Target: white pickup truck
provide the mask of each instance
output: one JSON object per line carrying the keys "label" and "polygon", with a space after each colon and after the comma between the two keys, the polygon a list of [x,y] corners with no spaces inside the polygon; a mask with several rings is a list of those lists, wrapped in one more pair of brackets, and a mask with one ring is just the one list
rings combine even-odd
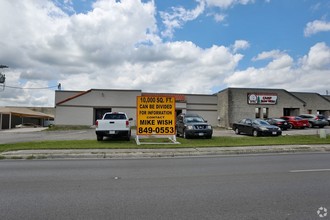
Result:
{"label": "white pickup truck", "polygon": [[100,119],[96,121],[96,128],[95,130],[97,138],[98,141],[102,141],[104,136],[111,137],[117,136],[121,137],[125,137],[127,141],[129,141],[131,136],[131,128],[130,121],[134,119],[128,118],[127,114],[123,112],[108,112],[103,115],[102,119]]}

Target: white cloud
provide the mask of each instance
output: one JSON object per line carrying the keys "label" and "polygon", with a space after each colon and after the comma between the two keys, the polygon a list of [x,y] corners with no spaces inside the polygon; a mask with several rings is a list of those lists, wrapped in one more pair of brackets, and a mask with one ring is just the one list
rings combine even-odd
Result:
{"label": "white cloud", "polygon": [[[328,72],[330,75],[330,48],[323,41],[322,43],[318,43],[313,46],[310,50],[308,54],[303,57],[301,61],[303,69],[308,70],[306,71],[321,70]],[[329,76],[326,77],[329,78]]]}
{"label": "white cloud", "polygon": [[304,35],[307,36],[307,37],[317,33],[322,32],[330,31],[330,22],[325,21],[321,20],[315,20],[315,21],[307,23],[307,24],[304,30]]}
{"label": "white cloud", "polygon": [[240,4],[245,5],[250,3],[254,3],[256,1],[254,0],[205,0],[205,1],[209,7],[210,6],[217,7],[225,9],[237,4]]}
{"label": "white cloud", "polygon": [[258,60],[271,59],[271,61],[264,67],[259,68],[251,67],[241,71],[237,71],[225,79],[225,83],[230,87],[242,87],[253,88],[257,87],[270,88],[277,88],[286,89],[290,91],[308,91],[321,93],[327,90],[330,83],[330,48],[324,43],[318,43],[311,47],[309,53],[299,60],[295,62],[293,58],[284,52],[276,50],[261,53],[253,60]]}
{"label": "white cloud", "polygon": [[282,57],[282,56],[286,54],[285,53],[278,50],[274,50],[270,51],[266,51],[259,54],[255,57],[252,58],[253,61],[255,61],[267,59],[274,59]]}
{"label": "white cloud", "polygon": [[[258,86],[305,90],[311,87],[302,79],[307,77],[313,83],[313,73],[316,79],[322,79],[322,89],[329,84],[329,46],[324,43],[315,44],[306,55],[297,61],[284,51],[274,50],[261,53],[254,58],[254,61],[271,59],[264,67],[258,68],[250,67],[241,71],[236,71],[239,62],[243,59],[244,55],[237,52],[250,47],[249,41],[237,40],[230,46],[214,45],[207,48],[201,48],[192,42],[186,41],[163,42],[158,29],[156,18],[156,8],[153,1],[144,2],[127,0],[117,1],[99,0],[92,6],[92,10],[87,13],[68,15],[50,1],[44,0],[27,0],[23,1],[0,1],[0,61],[11,68],[5,70],[6,76],[6,85],[25,89],[7,88],[1,92],[0,105],[23,105],[54,106],[54,90],[27,89],[56,86],[60,81],[64,90],[87,90],[93,88],[116,89],[140,89],[144,91],[155,92],[212,93],[212,88],[232,86],[254,87]],[[185,22],[197,18],[205,9],[205,1],[200,0],[194,10],[178,9],[166,15],[169,22],[174,22],[167,27],[180,28]],[[254,1],[228,1],[223,3],[225,8],[229,4],[249,3]],[[219,0],[211,3],[221,5]],[[292,83],[294,79],[298,79],[298,83]],[[71,0],[66,2],[71,5]]]}
{"label": "white cloud", "polygon": [[[37,90],[27,89],[54,86],[61,82],[63,90],[85,90],[93,88],[102,88],[141,89],[145,91],[160,92],[211,93],[214,85],[222,85],[224,78],[236,68],[243,55],[236,53],[229,47],[215,45],[209,48],[201,48],[191,42],[175,42],[163,43],[157,33],[155,5],[152,1],[144,3],[130,0],[114,1],[99,0],[93,6],[93,10],[85,14],[79,14],[67,15],[49,1],[26,0],[17,2],[0,2],[0,16],[8,16],[11,26],[5,26],[4,19],[0,19],[0,25],[4,27],[0,32],[5,37],[0,40],[4,50],[0,51],[0,59],[11,68],[7,72],[7,84],[25,89],[13,89],[7,88],[1,95],[0,105],[14,104],[19,105],[39,105],[50,106],[54,105],[54,90]],[[177,16],[184,21],[194,19],[204,9],[202,2],[197,8],[191,11],[179,10]],[[237,41],[234,47],[242,49],[246,43]],[[24,13],[18,13],[22,8]],[[12,30],[12,26],[19,27]],[[10,32],[10,36],[5,35]]]}
{"label": "white cloud", "polygon": [[162,33],[162,36],[172,38],[175,29],[180,28],[188,21],[195,20],[199,15],[203,13],[205,8],[205,4],[204,1],[199,1],[198,4],[195,9],[191,10],[188,10],[182,7],[172,7],[172,12],[160,12],[160,15],[166,28]]}
{"label": "white cloud", "polygon": [[223,22],[225,20],[226,16],[225,14],[214,14],[214,16],[213,16],[216,22]]}
{"label": "white cloud", "polygon": [[[194,0],[197,2],[197,6],[191,10],[186,9],[181,6],[171,8],[171,12],[164,11],[160,12],[160,16],[165,27],[165,30],[160,34],[164,37],[172,38],[175,31],[175,29],[179,29],[183,27],[183,25],[190,21],[197,19],[201,15],[202,15],[206,8],[219,8],[224,10],[235,5],[241,4],[244,5],[255,2],[255,0]],[[220,22],[224,21],[227,16],[223,13],[211,13],[213,16],[216,22]]]}
{"label": "white cloud", "polygon": [[233,51],[236,52],[239,50],[244,50],[250,47],[250,45],[248,41],[242,40],[236,40],[234,44],[233,46],[232,44]]}

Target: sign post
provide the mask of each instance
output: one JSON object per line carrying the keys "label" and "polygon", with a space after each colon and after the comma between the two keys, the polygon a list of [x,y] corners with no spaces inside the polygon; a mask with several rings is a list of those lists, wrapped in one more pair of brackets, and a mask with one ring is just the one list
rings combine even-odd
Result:
{"label": "sign post", "polygon": [[[171,141],[170,143],[178,144],[179,142],[176,141],[176,124],[175,101],[175,97],[169,96],[137,96],[137,106],[136,141],[139,146],[141,143],[139,137],[142,136],[149,136],[154,135],[167,136]],[[143,144],[157,144],[148,142]]]}

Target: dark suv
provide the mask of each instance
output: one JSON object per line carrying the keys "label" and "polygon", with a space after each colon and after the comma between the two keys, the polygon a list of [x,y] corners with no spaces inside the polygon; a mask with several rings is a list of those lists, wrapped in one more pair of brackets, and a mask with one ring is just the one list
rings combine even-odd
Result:
{"label": "dark suv", "polygon": [[187,113],[189,114],[180,114],[177,118],[176,122],[176,126],[177,136],[181,136],[184,138],[199,137],[212,138],[213,131],[212,126],[207,123],[202,117],[196,114],[191,114]]}
{"label": "dark suv", "polygon": [[323,128],[323,127],[328,125],[328,122],[326,118],[322,115],[305,114],[301,114],[303,115],[299,115],[299,117],[306,119],[309,121],[310,128],[315,127]]}

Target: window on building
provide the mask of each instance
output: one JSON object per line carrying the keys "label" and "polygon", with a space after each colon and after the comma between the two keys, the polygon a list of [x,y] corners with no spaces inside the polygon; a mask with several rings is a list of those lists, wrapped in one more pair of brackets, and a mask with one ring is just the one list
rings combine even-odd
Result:
{"label": "window on building", "polygon": [[255,116],[256,118],[260,118],[261,114],[261,108],[255,108]]}
{"label": "window on building", "polygon": [[263,117],[264,119],[268,118],[269,114],[269,108],[263,108]]}

